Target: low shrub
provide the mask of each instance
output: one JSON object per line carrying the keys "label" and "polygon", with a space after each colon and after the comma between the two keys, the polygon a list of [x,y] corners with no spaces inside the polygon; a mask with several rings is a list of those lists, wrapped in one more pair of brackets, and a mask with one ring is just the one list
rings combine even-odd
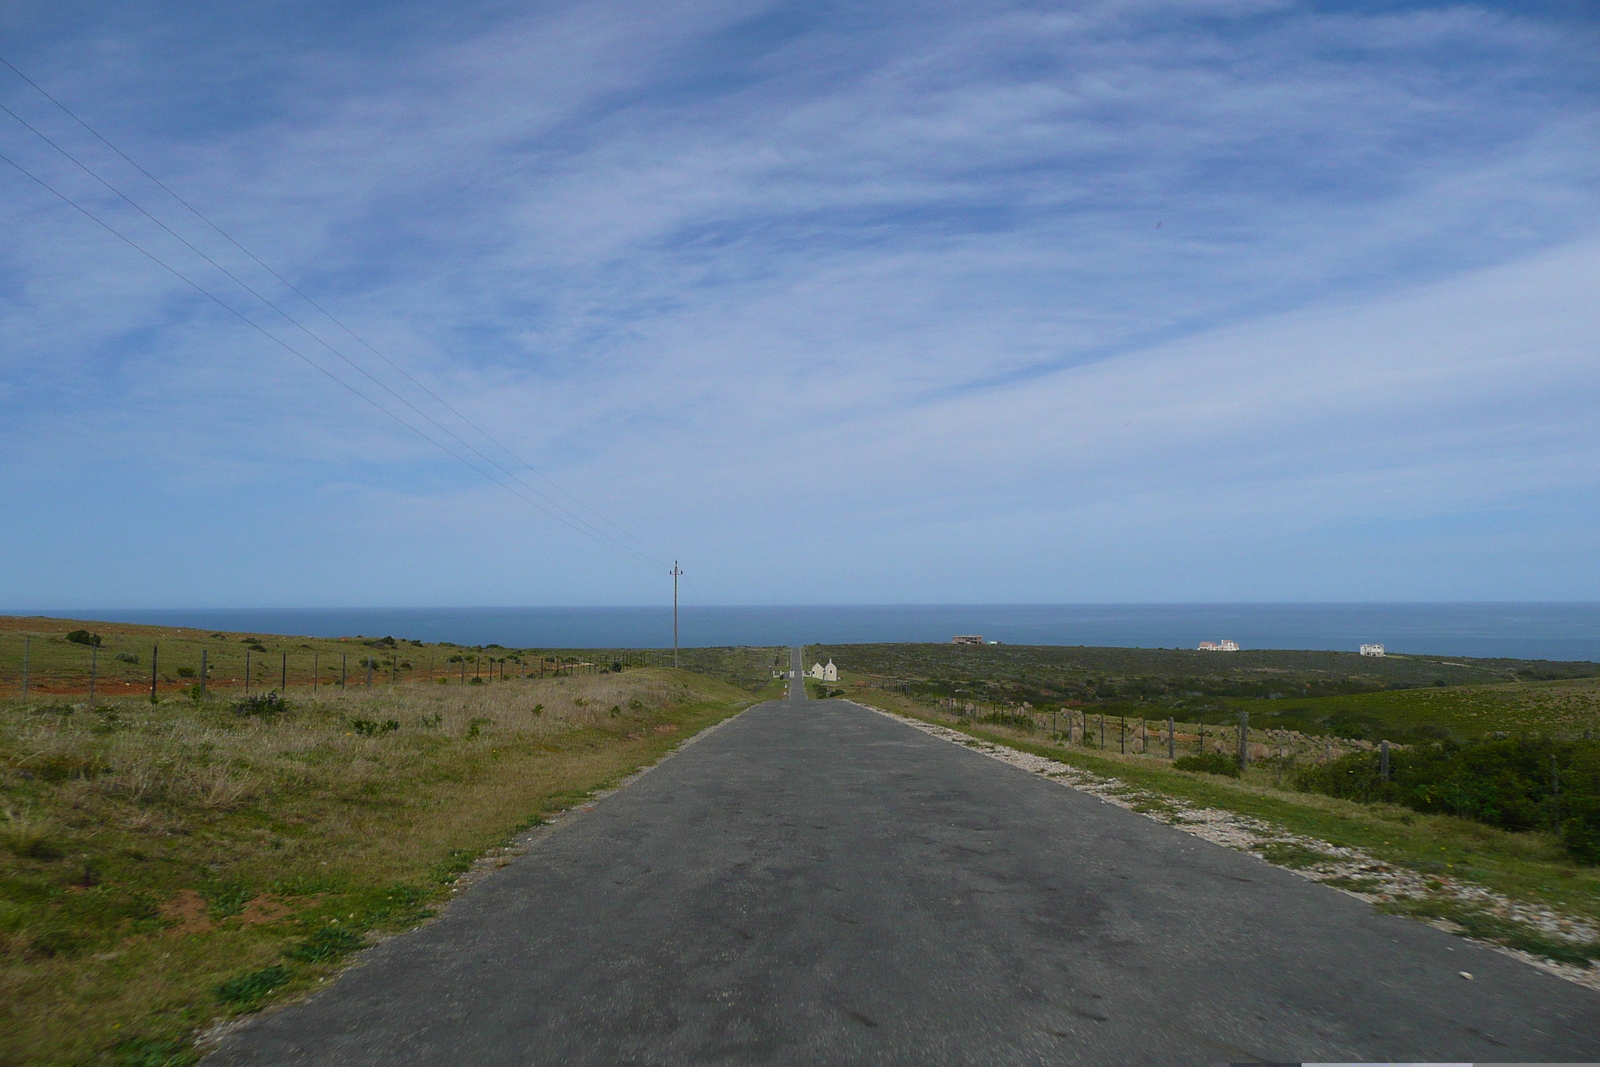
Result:
{"label": "low shrub", "polygon": [[1390,776],[1383,780],[1379,752],[1357,752],[1297,772],[1294,785],[1300,789],[1363,802],[1390,802],[1424,812],[1451,814],[1516,832],[1543,827],[1557,833],[1571,856],[1583,863],[1600,863],[1600,742],[1491,738],[1462,744],[1444,739],[1390,752]]}
{"label": "low shrub", "polygon": [[93,647],[99,647],[102,643],[101,637],[84,629],[77,629],[66,634],[66,641]]}
{"label": "low shrub", "polygon": [[1193,771],[1227,776],[1236,778],[1240,776],[1241,771],[1236,759],[1222,753],[1206,752],[1199,754],[1180,757],[1174,761],[1173,766],[1177,770]]}
{"label": "low shrub", "polygon": [[242,717],[251,716],[271,718],[287,713],[293,708],[290,703],[282,698],[281,694],[274,690],[267,693],[248,697],[233,703],[231,707],[234,714]]}
{"label": "low shrub", "polygon": [[381,736],[390,732],[397,731],[400,727],[399,720],[390,719],[380,722],[375,720],[360,718],[354,718],[350,720],[351,729],[356,733],[365,736]]}

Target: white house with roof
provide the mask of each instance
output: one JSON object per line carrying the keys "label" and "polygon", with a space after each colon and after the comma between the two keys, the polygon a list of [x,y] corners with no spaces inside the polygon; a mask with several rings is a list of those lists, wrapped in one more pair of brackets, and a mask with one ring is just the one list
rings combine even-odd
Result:
{"label": "white house with roof", "polygon": [[838,681],[838,670],[831,658],[826,665],[815,663],[808,673],[811,678],[822,681],[834,682]]}
{"label": "white house with roof", "polygon": [[1240,650],[1240,646],[1235,641],[1228,639],[1222,639],[1218,642],[1204,641],[1200,642],[1198,646],[1199,650],[1209,651],[1236,652]]}
{"label": "white house with roof", "polygon": [[1380,643],[1365,643],[1360,645],[1360,655],[1371,657],[1383,657],[1386,655],[1385,646]]}

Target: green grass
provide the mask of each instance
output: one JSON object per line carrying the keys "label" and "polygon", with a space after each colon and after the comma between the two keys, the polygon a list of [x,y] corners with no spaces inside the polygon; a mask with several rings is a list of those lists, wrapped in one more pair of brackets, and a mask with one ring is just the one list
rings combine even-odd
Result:
{"label": "green grass", "polygon": [[[266,692],[283,686],[337,688],[342,677],[350,688],[366,687],[370,659],[373,686],[409,681],[450,684],[497,682],[501,677],[591,675],[611,666],[671,666],[671,649],[507,648],[497,644],[473,646],[415,641],[391,635],[319,638],[35,617],[0,616],[0,698],[21,696],[25,658],[29,697],[47,703],[53,696],[85,697],[93,680],[97,698],[150,697],[153,659],[156,697],[181,700],[198,684],[202,656],[205,652],[208,691],[229,693],[246,688],[247,666],[250,690]],[[769,683],[772,666],[787,665],[787,649],[770,647],[682,649],[679,656],[682,667],[755,692]],[[69,640],[67,634],[83,629],[101,640],[98,648]]]}
{"label": "green grass", "polygon": [[[346,692],[290,689],[288,707],[271,714],[239,713],[229,700],[116,700],[92,707],[84,700],[0,705],[0,1064],[186,1064],[194,1032],[212,1022],[312,988],[377,933],[407,929],[433,913],[461,873],[522,831],[616,783],[691,735],[754,702],[752,692],[688,671],[641,668],[615,673],[538,678],[479,686],[404,685]],[[400,724],[394,729],[359,730],[361,722]]]}
{"label": "green grass", "polygon": [[1353,653],[1263,650],[1224,654],[1186,650],[1081,648],[1049,646],[863,645],[809,646],[805,661],[833,659],[848,680],[865,682],[928,706],[942,699],[974,705],[980,714],[1006,714],[1025,703],[1037,709],[1067,707],[1161,719],[1169,715],[1188,723],[1230,723],[1243,711],[1258,728],[1295,729],[1307,733],[1398,740],[1419,727],[1434,727],[1462,739],[1495,732],[1540,731],[1574,737],[1600,729],[1600,663],[1416,656],[1362,657]]}

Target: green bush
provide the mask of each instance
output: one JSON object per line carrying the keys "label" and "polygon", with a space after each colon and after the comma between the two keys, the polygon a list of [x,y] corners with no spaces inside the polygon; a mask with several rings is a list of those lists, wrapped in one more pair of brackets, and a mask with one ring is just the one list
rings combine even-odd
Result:
{"label": "green bush", "polygon": [[66,636],[67,641],[93,647],[99,647],[103,641],[100,636],[83,629],[79,629],[69,632]]}
{"label": "green bush", "polygon": [[1236,758],[1215,752],[1207,752],[1199,754],[1181,757],[1175,760],[1173,764],[1174,769],[1222,775],[1238,778],[1241,772]]}
{"label": "green bush", "polygon": [[[1569,853],[1582,863],[1600,863],[1600,742],[1492,738],[1461,744],[1444,739],[1390,752],[1390,780],[1382,780],[1379,752],[1356,752],[1326,763],[1302,769],[1294,776],[1297,789],[1364,802],[1390,802],[1424,812],[1451,814],[1516,832],[1545,827],[1558,833]],[[1557,770],[1559,798],[1552,777],[1552,760]]]}
{"label": "green bush", "polygon": [[268,718],[287,713],[293,706],[276,691],[272,691],[264,694],[248,697],[231,705],[234,714],[240,716],[255,716]]}

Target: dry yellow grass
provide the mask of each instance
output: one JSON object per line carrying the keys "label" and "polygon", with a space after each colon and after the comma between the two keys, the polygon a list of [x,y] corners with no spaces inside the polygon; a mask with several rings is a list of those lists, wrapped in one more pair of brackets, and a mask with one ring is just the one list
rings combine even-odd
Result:
{"label": "dry yellow grass", "polygon": [[244,715],[224,701],[11,706],[0,715],[0,1064],[186,1063],[195,1031],[229,1012],[247,1011],[316,983],[369,933],[415,924],[473,858],[529,824],[658,758],[687,736],[752,702],[752,694],[685,672],[641,668],[616,674],[458,686],[406,685],[311,698],[309,691],[291,693],[288,712]]}

